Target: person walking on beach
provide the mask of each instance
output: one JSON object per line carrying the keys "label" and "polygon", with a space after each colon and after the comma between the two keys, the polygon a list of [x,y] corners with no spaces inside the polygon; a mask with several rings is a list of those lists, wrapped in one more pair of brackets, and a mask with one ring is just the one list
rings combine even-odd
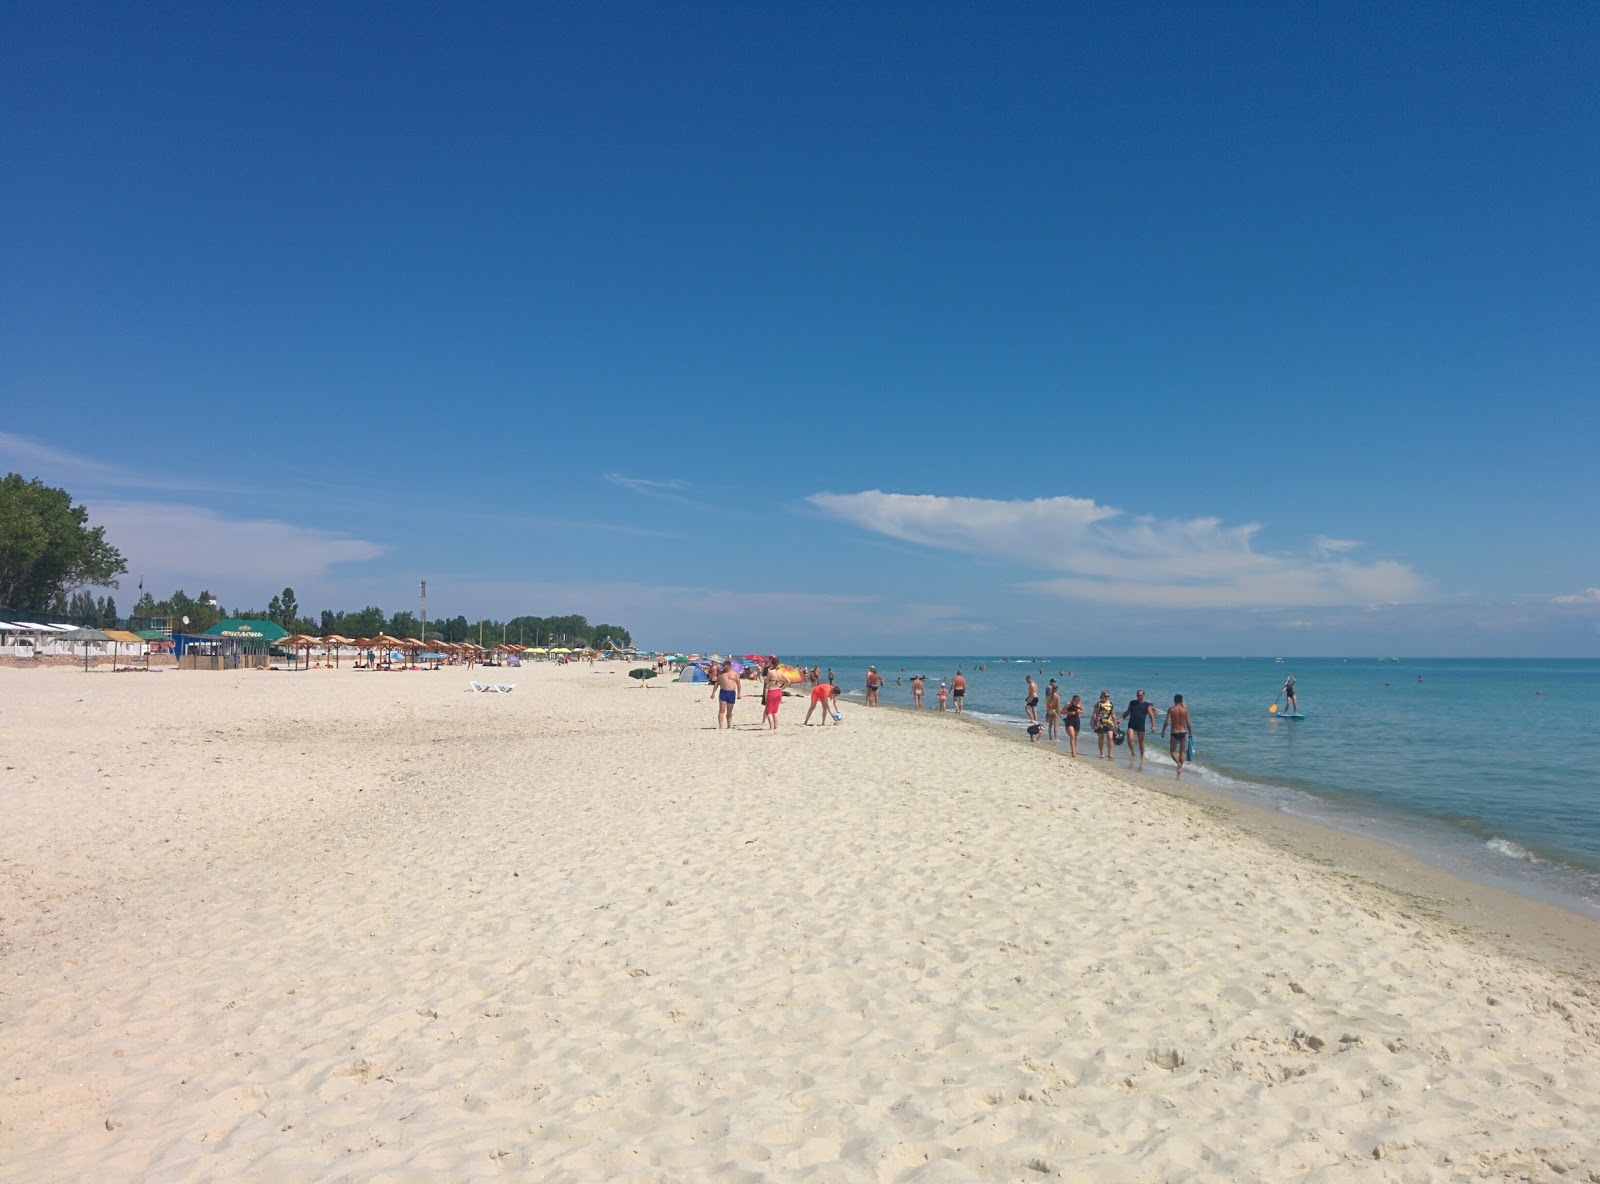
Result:
{"label": "person walking on beach", "polygon": [[1282,692],[1287,702],[1287,710],[1289,714],[1298,714],[1298,706],[1295,691],[1296,678],[1291,672],[1288,676]]}
{"label": "person walking on beach", "polygon": [[941,680],[938,689],[937,696],[939,713],[945,713],[946,707],[948,693],[946,683]]}
{"label": "person walking on beach", "polygon": [[1144,757],[1144,746],[1146,726],[1150,715],[1154,710],[1153,706],[1145,700],[1145,691],[1137,690],[1135,699],[1129,702],[1128,706],[1120,718],[1128,721],[1126,743],[1129,753],[1129,768],[1134,766],[1136,747],[1138,764],[1141,768]]}
{"label": "person walking on beach", "polygon": [[1078,738],[1081,727],[1082,704],[1080,695],[1074,694],[1063,710],[1062,717],[1063,726],[1068,738],[1071,755],[1076,758]]}
{"label": "person walking on beach", "polygon": [[952,693],[955,713],[959,714],[963,713],[963,702],[967,687],[965,676],[958,670],[952,681]]}
{"label": "person walking on beach", "polygon": [[879,706],[879,691],[884,681],[882,677],[876,670],[875,666],[870,666],[866,679],[866,686],[865,705],[872,707]]}
{"label": "person walking on beach", "polygon": [[730,663],[722,666],[716,678],[717,693],[719,702],[718,713],[718,730],[726,726],[730,731],[733,726],[733,708],[741,693],[739,676]]}
{"label": "person walking on beach", "polygon": [[1091,716],[1092,727],[1097,736],[1098,750],[1101,758],[1109,761],[1114,759],[1114,748],[1113,733],[1115,729],[1116,715],[1114,704],[1111,700],[1109,691],[1103,691],[1093,710]]}
{"label": "person walking on beach", "polygon": [[1033,676],[1029,673],[1026,677],[1027,690],[1025,698],[1025,711],[1028,719],[1032,722],[1037,723],[1038,719],[1037,709],[1039,701],[1038,688]]}
{"label": "person walking on beach", "polygon": [[1187,757],[1187,749],[1192,729],[1189,712],[1180,693],[1174,696],[1173,705],[1168,712],[1162,726],[1162,736],[1167,735],[1169,725],[1172,730],[1169,751],[1176,767],[1176,779],[1181,779],[1182,770]]}
{"label": "person walking on beach", "polygon": [[1049,739],[1054,743],[1058,743],[1058,724],[1061,704],[1060,693],[1056,680],[1052,678],[1047,684],[1045,696],[1045,717]]}
{"label": "person walking on beach", "polygon": [[781,672],[775,659],[766,666],[763,677],[764,717],[770,730],[776,730],[778,713],[782,703],[783,689],[789,681]]}
{"label": "person walking on beach", "polygon": [[919,711],[923,709],[923,700],[925,692],[924,677],[919,674],[912,677],[911,686],[914,704],[914,709]]}

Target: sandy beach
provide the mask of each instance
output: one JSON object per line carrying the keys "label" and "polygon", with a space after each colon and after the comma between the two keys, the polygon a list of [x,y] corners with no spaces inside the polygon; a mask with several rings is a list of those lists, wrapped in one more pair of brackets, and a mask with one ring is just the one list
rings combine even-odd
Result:
{"label": "sandy beach", "polygon": [[[843,726],[801,728],[805,701],[791,698],[770,735],[752,698],[738,705],[736,731],[717,733],[706,686],[636,685],[617,664],[490,671],[127,674],[1,669],[0,1180],[1085,1181],[1600,1181],[1600,929],[1473,890],[1347,839],[1249,819],[1219,803],[1127,781],[962,720],[846,705]],[[470,694],[468,677],[516,683],[511,695]]]}

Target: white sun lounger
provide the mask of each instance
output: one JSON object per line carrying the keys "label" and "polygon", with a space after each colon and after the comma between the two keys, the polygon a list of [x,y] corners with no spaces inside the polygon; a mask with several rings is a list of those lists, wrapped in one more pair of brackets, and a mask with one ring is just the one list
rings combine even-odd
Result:
{"label": "white sun lounger", "polygon": [[491,683],[475,681],[470,681],[469,688],[473,691],[483,693],[509,693],[514,690],[516,684],[498,683]]}

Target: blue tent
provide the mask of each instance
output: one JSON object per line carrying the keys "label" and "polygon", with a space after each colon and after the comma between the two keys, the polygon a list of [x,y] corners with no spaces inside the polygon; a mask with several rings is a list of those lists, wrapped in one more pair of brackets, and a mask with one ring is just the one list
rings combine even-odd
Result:
{"label": "blue tent", "polygon": [[681,683],[706,683],[710,681],[704,669],[697,665],[688,665],[683,668],[677,680]]}

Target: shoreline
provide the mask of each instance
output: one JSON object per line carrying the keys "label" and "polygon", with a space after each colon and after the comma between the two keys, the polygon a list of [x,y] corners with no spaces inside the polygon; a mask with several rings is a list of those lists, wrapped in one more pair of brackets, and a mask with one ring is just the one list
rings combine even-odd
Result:
{"label": "shoreline", "polygon": [[[1443,868],[1412,851],[1377,836],[1358,833],[1332,823],[1279,810],[1219,791],[1196,779],[1180,781],[1161,771],[1129,769],[1125,758],[1108,762],[1086,755],[1081,733],[1079,761],[1126,784],[1185,802],[1300,859],[1394,894],[1397,900],[1486,941],[1499,950],[1534,959],[1587,982],[1600,983],[1600,920],[1553,900],[1494,884]],[[1031,744],[1021,721],[1015,724],[967,713],[953,717],[966,726],[982,728],[1010,741],[1072,763],[1071,753],[1044,740]],[[869,709],[858,699],[848,700],[857,710],[884,710],[915,716],[922,713],[902,704],[885,704]]]}

